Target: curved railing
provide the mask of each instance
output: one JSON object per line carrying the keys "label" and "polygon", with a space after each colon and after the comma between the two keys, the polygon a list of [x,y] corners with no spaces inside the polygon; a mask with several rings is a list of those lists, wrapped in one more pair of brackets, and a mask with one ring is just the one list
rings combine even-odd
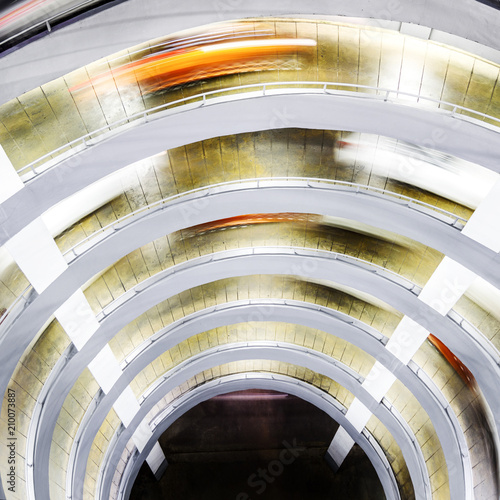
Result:
{"label": "curved railing", "polygon": [[235,258],[246,256],[264,256],[276,254],[324,259],[330,262],[337,261],[363,269],[386,280],[411,293],[415,296],[419,295],[421,288],[410,280],[401,276],[394,272],[362,259],[324,250],[311,250],[306,248],[292,247],[250,247],[228,250],[194,258],[165,269],[150,277],[120,295],[96,314],[97,321],[101,322],[108,316],[124,306],[138,294],[186,269],[202,268],[205,264],[228,261]]}
{"label": "curved railing", "polygon": [[219,193],[250,189],[261,189],[281,187],[309,187],[317,189],[338,190],[358,193],[371,196],[388,198],[392,202],[403,205],[437,219],[459,230],[465,226],[467,219],[425,202],[388,190],[367,185],[350,182],[318,178],[286,177],[272,177],[270,178],[253,178],[223,182],[190,190],[167,197],[129,213],[106,225],[86,237],[67,250],[63,254],[69,262],[86,251],[91,245],[91,241],[100,235],[117,231],[138,220],[155,212],[174,205],[180,201],[199,198],[204,198]]}
{"label": "curved railing", "polygon": [[[290,389],[299,387],[314,394],[323,399],[341,414],[345,415],[347,411],[346,407],[329,395],[320,389],[301,380],[275,373],[242,372],[237,374],[227,375],[217,378],[191,389],[177,397],[172,401],[151,420],[150,424],[154,433],[157,426],[161,425],[167,420],[183,405],[190,405],[190,401],[198,399],[199,390],[208,391],[215,386],[219,388],[226,385],[231,384],[235,381],[239,381],[243,376],[245,380],[255,380],[270,379],[273,381],[278,381],[285,386],[289,385]],[[400,498],[398,487],[392,468],[383,450],[378,442],[371,433],[364,428],[360,434],[365,438],[367,442],[373,449],[380,462],[384,467],[390,477],[392,490],[396,499]],[[98,494],[97,498],[104,498],[103,477],[106,471],[107,457],[102,462],[106,465],[99,470],[99,478],[96,490]],[[129,478],[125,477],[124,486],[126,491]],[[111,446],[107,449],[108,457]],[[126,466],[121,476],[125,475]],[[133,459],[132,453],[128,458]],[[121,499],[123,495],[115,497]],[[129,460],[124,461],[128,464]],[[296,394],[294,390],[290,390]]]}
{"label": "curved railing", "polygon": [[[448,402],[443,393],[437,387],[430,376],[414,361],[410,360],[408,364],[408,368],[413,371],[418,378],[426,385],[435,401],[443,410],[446,414],[454,413],[449,402]],[[464,435],[460,426],[457,420],[451,419],[453,432],[456,436],[456,440],[460,447],[460,453],[464,458],[469,456],[469,450],[464,439]],[[468,470],[467,477],[468,484],[472,487],[472,480],[471,471]]]}
{"label": "curved railing", "polygon": [[9,306],[0,317],[0,341],[2,341],[5,334],[9,326],[17,319],[24,309],[35,297],[36,293],[33,287],[29,284],[20,294]]}
{"label": "curved railing", "polygon": [[[485,127],[500,131],[500,118],[496,117],[450,102],[401,91],[380,87],[346,83],[299,81],[297,82],[271,82],[245,85],[225,88],[197,94],[170,102],[133,114],[87,133],[53,150],[18,170],[19,175],[26,175],[23,181],[27,182],[46,170],[56,165],[67,158],[96,144],[120,132],[123,126],[142,119],[143,122],[192,109],[210,104],[215,104],[234,100],[261,97],[268,95],[306,95],[313,94],[358,97],[386,102],[397,102],[401,104],[417,104],[421,101],[436,104],[438,109],[447,111],[453,117],[475,123]],[[463,113],[474,115],[470,117]],[[346,88],[359,90],[345,90]]]}
{"label": "curved railing", "polygon": [[[242,181],[229,181],[191,190],[168,197],[134,211],[101,228],[83,239],[72,247],[64,252],[63,255],[69,263],[87,251],[98,242],[109,235],[144,217],[173,205],[182,199],[201,198],[218,193],[232,191],[236,189],[257,189],[272,188],[280,186],[293,187],[311,187],[317,189],[344,190],[364,195],[387,198],[392,202],[405,205],[409,208],[423,213],[460,230],[465,226],[467,219],[425,202],[384,189],[350,182],[316,178],[282,177],[272,178],[255,178]],[[19,295],[0,317],[0,341],[7,328],[4,322],[9,315],[13,322],[33,297],[33,287],[30,285]]]}
{"label": "curved railing", "polygon": [[426,498],[431,499],[433,496],[431,490],[431,486],[429,476],[425,459],[418,441],[411,429],[410,425],[407,422],[386,397],[383,397],[379,404],[385,407],[391,415],[398,423],[412,443],[415,452],[419,460],[419,470],[421,477],[421,481],[424,486],[424,490],[427,494]]}
{"label": "curved railing", "polygon": [[[450,404],[441,391],[437,387],[430,376],[416,363],[411,359],[407,366],[419,378],[429,391],[436,403],[447,416],[453,433],[458,444],[462,460],[462,466],[466,461],[470,464],[470,458],[469,449],[466,442],[463,430],[460,425]],[[464,475],[466,491],[470,494],[473,490],[473,485],[472,468],[463,466],[462,470]]]}
{"label": "curved railing", "polygon": [[[0,40],[0,54],[15,48],[19,44],[31,39],[36,36],[40,36],[43,34],[49,34],[55,26],[68,20],[74,17],[79,16],[88,12],[94,8],[101,7],[107,4],[115,4],[124,0],[87,0],[51,14],[41,15],[40,13],[39,20],[35,21],[30,25]],[[45,6],[44,11],[48,10]]]}
{"label": "curved railing", "polygon": [[[291,305],[296,308],[302,308],[311,311],[321,311],[322,314],[328,316],[334,321],[340,321],[355,329],[362,335],[369,335],[383,345],[387,344],[388,338],[384,335],[360,321],[342,312],[313,304],[296,300],[282,299],[242,299],[231,303],[220,304],[190,313],[189,316],[182,321],[182,326],[204,318],[209,318],[215,311],[219,312],[229,310],[233,311],[245,308],[252,305]],[[120,364],[120,367],[124,372],[130,364],[144,351],[150,346],[178,330],[179,324],[172,323],[162,328],[140,344],[126,356]],[[143,399],[149,395],[150,391],[154,390],[154,382],[143,394],[139,399],[139,403],[142,404]]]}
{"label": "curved railing", "polygon": [[[240,342],[212,348],[198,354],[181,363],[173,369],[168,372],[168,376],[162,378],[162,382],[164,383],[177,373],[184,373],[185,368],[190,364],[194,364],[200,360],[210,358],[214,353],[242,351],[251,348],[278,348],[281,352],[285,351],[304,354],[310,358],[323,361],[328,358],[328,362],[337,370],[344,373],[348,377],[361,383],[364,377],[362,377],[340,361],[331,358],[323,353],[301,346],[297,346],[285,342],[271,341],[256,341],[252,342]],[[386,414],[391,416],[394,420],[396,426],[400,429],[413,453],[415,460],[413,470],[420,475],[422,487],[426,499],[431,499],[431,493],[428,473],[423,455],[416,438],[410,427],[401,415],[393,406],[389,401],[384,398],[379,404],[387,410]],[[155,388],[158,390],[161,384]],[[329,373],[324,374],[331,377]]]}
{"label": "curved railing", "polygon": [[449,318],[461,328],[473,339],[475,343],[481,350],[487,354],[491,361],[495,363],[500,368],[500,360],[498,355],[499,351],[491,341],[476,327],[469,321],[456,312],[454,309],[451,309],[446,316]]}
{"label": "curved railing", "polygon": [[[436,403],[447,416],[450,423],[450,427],[455,437],[463,460],[469,461],[469,451],[458,421],[453,418],[453,410],[441,391],[440,392],[428,374],[411,359],[407,366],[423,383],[429,391]],[[326,308],[322,308],[321,312],[341,321],[348,323],[352,327],[369,334],[385,345],[387,338],[378,332],[368,330],[362,322],[340,312]],[[168,325],[143,342],[126,357],[121,364],[122,371],[139,355],[146,349],[176,328],[176,325]],[[240,301],[236,304],[223,304],[192,313],[187,321],[183,325],[190,320],[210,315],[215,310],[245,306],[256,302],[250,299]],[[491,355],[487,348],[494,348],[488,341],[482,343],[477,337],[477,332],[470,328],[465,320],[452,310],[453,316],[449,314],[457,324],[464,328],[477,343]],[[473,490],[473,482],[471,469],[465,466],[462,468],[464,475],[466,488],[469,492]],[[280,303],[286,304],[290,303],[297,307],[318,310],[317,306],[292,300],[281,299]],[[140,405],[162,382],[161,377],[148,388],[139,399]],[[278,303],[273,299],[260,299],[258,303]]]}
{"label": "curved railing", "polygon": [[[239,382],[244,376],[244,380],[267,380],[278,381],[284,387],[288,386],[291,393],[297,394],[297,388],[302,392],[309,392],[322,399],[335,410],[344,415],[348,411],[345,407],[331,396],[315,386],[298,379],[272,372],[267,373],[247,372],[241,372],[213,379],[201,385],[197,386],[178,396],[154,417],[150,424],[153,431],[160,425],[173,416],[181,406],[190,404],[191,400],[197,400],[201,391],[210,391],[215,387],[219,388]],[[360,433],[371,447],[386,471],[390,480],[390,484],[395,499],[400,498],[397,482],[387,457],[378,442],[371,433],[364,428]],[[124,461],[126,465],[120,475],[116,497],[109,496],[115,500],[126,498],[126,492],[130,486],[129,482],[133,473],[134,466],[140,454],[136,448],[127,455]],[[101,499],[105,497],[104,477],[107,472],[110,457],[116,445],[118,433],[115,433],[106,451],[99,473],[96,489],[96,498]]]}
{"label": "curved railing", "polygon": [[[70,345],[53,368],[37,399],[27,438],[27,449],[26,464],[27,476],[32,478],[34,457],[38,433],[40,432],[40,424],[41,414],[48,394],[56,388],[61,373],[67,363],[75,353],[74,347]],[[146,289],[169,276],[171,272],[164,272],[159,275],[149,278],[143,283],[126,292],[103,310],[97,317],[99,321],[103,321],[105,317],[124,305],[136,294]],[[368,268],[373,268],[373,271],[378,273],[378,267],[385,279],[391,279],[391,275],[405,281],[396,283],[402,288],[418,294],[418,289],[409,281],[371,263],[352,257],[347,257],[352,264],[358,266],[363,265]],[[131,352],[121,365],[123,369],[148,346],[149,342],[145,341],[144,345]],[[466,333],[471,337],[483,335],[466,321],[462,319],[458,325],[463,328],[467,325]],[[428,377],[411,362],[410,367],[424,383],[428,384]],[[446,403],[437,393],[433,393],[440,406],[445,408]],[[195,259],[200,263],[211,261],[213,256]],[[176,269],[182,269],[189,265],[189,260],[188,263],[177,264]],[[466,450],[461,446],[461,454],[465,458]],[[241,254],[242,248],[237,251],[233,251],[232,255]],[[454,321],[458,321],[459,315],[454,313]],[[256,248],[246,250],[255,254]],[[304,252],[298,255],[307,254],[307,249],[300,249]],[[324,253],[326,259],[331,252],[319,252]],[[380,336],[377,340],[384,343],[384,339]],[[346,255],[342,254],[338,257],[344,259]],[[480,346],[485,347],[483,342],[478,342]],[[32,488],[32,482],[28,481],[28,485]],[[287,249],[292,253],[297,250]],[[214,306],[218,309],[225,306]],[[193,314],[197,317],[201,312]],[[465,477],[470,480],[469,473]],[[261,253],[267,249],[260,249]],[[232,252],[223,252],[227,255]],[[317,254],[318,250],[311,253]],[[152,342],[156,339],[148,339]],[[331,314],[336,317],[335,313]]]}

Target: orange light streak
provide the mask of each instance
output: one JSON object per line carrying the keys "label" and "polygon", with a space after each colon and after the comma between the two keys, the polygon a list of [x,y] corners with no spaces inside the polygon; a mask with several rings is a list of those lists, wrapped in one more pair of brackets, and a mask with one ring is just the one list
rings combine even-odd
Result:
{"label": "orange light streak", "polygon": [[155,54],[104,73],[68,89],[73,92],[95,85],[112,83],[114,78],[120,78],[120,83],[128,84],[136,81],[145,87],[146,92],[152,92],[159,89],[196,80],[258,69],[261,63],[265,69],[270,59],[275,60],[282,55],[291,55],[298,51],[314,46],[317,42],[307,39],[288,39],[273,38],[266,39],[225,42],[201,46],[187,49],[181,48],[165,53]]}
{"label": "orange light streak", "polygon": [[477,383],[473,375],[470,371],[461,361],[446,345],[433,335],[429,333],[428,339],[431,344],[444,356],[449,363],[455,370],[469,388],[475,390]]}
{"label": "orange light streak", "polygon": [[37,9],[43,4],[47,2],[47,0],[32,0],[27,3],[16,8],[0,18],[0,29],[12,23],[22,16],[24,16],[32,11]]}

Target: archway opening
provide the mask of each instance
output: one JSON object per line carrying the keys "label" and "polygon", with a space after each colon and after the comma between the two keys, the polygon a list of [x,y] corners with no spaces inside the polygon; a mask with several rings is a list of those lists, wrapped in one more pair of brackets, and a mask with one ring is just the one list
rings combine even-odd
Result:
{"label": "archway opening", "polygon": [[256,389],[229,393],[214,397],[189,410],[164,432],[159,441],[169,464],[163,477],[157,482],[146,463],[140,470],[130,496],[130,500],[225,499],[247,500],[254,499],[300,499],[304,498],[327,499],[385,499],[383,489],[376,473],[368,458],[356,444],[340,469],[335,474],[323,458],[338,426],[326,413],[300,398],[279,392]]}

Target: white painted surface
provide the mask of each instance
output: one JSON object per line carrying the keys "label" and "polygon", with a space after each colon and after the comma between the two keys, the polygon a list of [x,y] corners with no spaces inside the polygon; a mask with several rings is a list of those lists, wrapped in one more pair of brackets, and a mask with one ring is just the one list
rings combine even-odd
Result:
{"label": "white painted surface", "polygon": [[477,277],[467,291],[465,295],[475,302],[482,308],[488,312],[500,322],[500,290],[495,287],[483,279],[484,278]]}
{"label": "white painted surface", "polygon": [[[1,205],[4,211],[0,215],[0,242],[4,241],[51,207],[96,181],[135,162],[172,148],[215,137],[266,130],[273,128],[306,128],[320,130],[354,130],[386,136],[424,146],[429,136],[429,130],[441,130],[442,142],[435,146],[437,150],[475,162],[491,169],[499,170],[500,144],[497,132],[436,112],[353,96],[297,95],[299,94],[259,97],[205,106],[129,128],[122,133],[103,141],[79,154],[80,168],[73,168],[72,157],[30,182],[29,189],[23,189]],[[276,120],[287,112],[285,121]]]}
{"label": "white painted surface", "polygon": [[445,256],[441,263],[430,278],[420,294],[419,299],[430,306],[444,316],[450,311],[476,278],[476,274],[450,258]]}
{"label": "white painted surface", "polygon": [[119,398],[115,402],[113,406],[115,411],[125,427],[128,427],[134,417],[140,409],[140,406],[130,386],[128,386],[121,394]]}
{"label": "white painted surface", "polygon": [[402,361],[406,365],[429,335],[429,332],[419,324],[405,315],[396,328],[388,342],[386,348]]}
{"label": "white painted surface", "polygon": [[[175,3],[158,0],[129,0],[81,21],[55,31],[0,59],[0,102],[4,102],[38,86],[103,57],[152,39],[210,23],[260,16],[311,17],[312,13],[320,17],[337,16],[355,18],[368,18],[371,25],[386,27],[392,21],[405,23],[405,28],[420,36],[425,29],[432,28],[431,38],[443,43],[448,43],[449,33],[461,38],[461,48],[491,59],[496,55],[487,48],[500,49],[500,40],[497,34],[497,28],[500,23],[500,12],[474,0],[443,0],[433,3],[430,9],[427,1],[397,0],[351,0],[347,3],[336,0],[254,0],[247,2],[240,0],[187,0]],[[417,32],[418,28],[410,25],[425,27]]]}
{"label": "white painted surface", "polygon": [[344,428],[345,427],[339,427],[327,451],[327,452],[338,467],[340,467],[346,457],[353,446],[354,445],[354,441]]}
{"label": "white painted surface", "polygon": [[17,263],[19,267],[38,293],[42,292],[63,272],[67,269],[67,265],[55,242],[41,218],[37,218],[18,233],[6,243],[6,248]]}
{"label": "white painted surface", "polygon": [[0,203],[2,203],[18,191],[24,187],[24,185],[1,145],[0,146],[0,180],[1,178],[0,187]]}
{"label": "white painted surface", "polygon": [[440,132],[434,132],[435,140],[430,139],[433,133],[429,133],[429,139],[424,147],[418,147],[386,137],[381,137],[356,133],[345,134],[344,144],[340,152],[340,162],[349,165],[355,162],[372,170],[372,173],[418,187],[475,210],[491,190],[491,186],[497,182],[499,178],[498,174],[472,162],[448,155],[441,154],[435,149],[439,144]]}
{"label": "white painted surface", "polygon": [[88,367],[91,372],[102,389],[107,394],[111,390],[113,386],[122,374],[122,371],[117,360],[108,344],[106,345],[93,360],[89,363]]}
{"label": "white painted surface", "polygon": [[390,388],[397,378],[394,374],[378,361],[376,361],[369,374],[362,384],[362,387],[373,396],[376,401],[380,401]]}
{"label": "white painted surface", "polygon": [[[420,293],[419,298],[445,316],[475,279],[476,275],[464,267],[449,258],[445,257]],[[404,316],[394,331],[386,346],[387,350],[393,354],[405,364],[410,361],[427,338],[429,334],[428,330],[407,316]],[[379,403],[397,378],[377,360],[362,385]],[[356,398],[351,405],[346,415],[359,431],[365,426],[371,415],[370,411]],[[336,463],[339,467],[351,449],[343,449],[340,444],[344,438],[342,433],[337,440],[340,428],[335,435],[330,446],[337,450]]]}
{"label": "white painted surface", "polygon": [[432,31],[432,29],[426,26],[422,26],[418,24],[403,22],[402,24],[401,22],[400,33],[423,39],[425,40],[430,38]]}
{"label": "white painted surface", "polygon": [[[141,408],[135,397],[129,385],[114,404],[114,410],[127,428],[134,417]],[[153,434],[151,428],[147,422],[143,420],[137,427],[132,436],[132,439],[139,452],[142,452],[151,439]],[[159,444],[157,442],[153,447],[146,460],[153,473],[156,473],[166,459],[166,458]]]}
{"label": "white painted surface", "polygon": [[72,196],[60,202],[47,210],[42,216],[47,227],[52,235],[56,236],[73,224],[79,221],[88,214],[96,210],[121,194],[134,185],[134,181],[137,182],[137,175],[134,180],[135,168],[133,164],[96,182],[77,192]]}
{"label": "white painted surface", "polygon": [[350,405],[346,415],[353,426],[358,432],[361,432],[372,415],[372,413],[359,399],[355,398]]}
{"label": "white painted surface", "polygon": [[140,452],[142,452],[145,447],[152,436],[152,431],[148,423],[143,420],[137,427],[132,437],[133,441]]}
{"label": "white painted surface", "polygon": [[154,475],[158,471],[166,459],[166,458],[158,442],[156,442],[149,454],[146,460],[151,469]]}
{"label": "white painted surface", "polygon": [[91,337],[95,331],[99,328],[99,324],[83,292],[79,289],[60,307],[54,313],[59,322],[78,350],[81,350],[86,343]]}
{"label": "white painted surface", "polygon": [[492,187],[490,191],[475,211],[462,231],[462,233],[477,241],[496,252],[500,252],[500,181],[497,181]]}

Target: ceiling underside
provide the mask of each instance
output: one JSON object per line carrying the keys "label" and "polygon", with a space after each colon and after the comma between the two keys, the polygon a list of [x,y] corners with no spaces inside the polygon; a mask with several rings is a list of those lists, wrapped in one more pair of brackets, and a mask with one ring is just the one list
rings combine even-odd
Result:
{"label": "ceiling underside", "polygon": [[[6,499],[126,498],[145,459],[154,472],[162,470],[165,458],[157,440],[169,424],[199,402],[225,392],[256,388],[277,390],[303,397],[331,415],[340,425],[326,458],[337,467],[356,441],[374,464],[387,498],[498,499],[498,469],[500,309],[498,138],[500,103],[499,65],[472,53],[377,26],[313,19],[254,19],[216,25],[149,41],[140,33],[141,45],[113,54],[42,85],[0,105],[1,230],[0,235],[0,353],[2,389],[0,472]],[[217,32],[235,44],[221,54],[225,62],[174,81],[153,66],[179,37],[198,41]],[[272,40],[272,54],[244,61],[231,52],[258,40]],[[14,475],[9,475],[9,458],[14,458]],[[9,433],[15,413],[15,436]],[[31,44],[9,55],[22,54]]]}

